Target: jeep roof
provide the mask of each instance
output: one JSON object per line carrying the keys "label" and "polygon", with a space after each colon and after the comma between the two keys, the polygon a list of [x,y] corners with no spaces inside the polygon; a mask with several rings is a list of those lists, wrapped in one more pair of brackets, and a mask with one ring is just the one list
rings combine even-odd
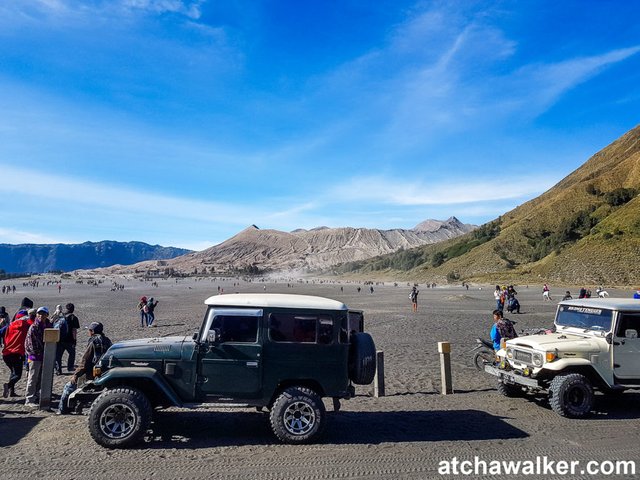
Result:
{"label": "jeep roof", "polygon": [[631,310],[635,310],[640,311],[640,301],[632,298],[589,298],[587,299],[576,299],[563,301],[559,302],[559,305],[584,306],[600,308],[612,310],[622,310],[626,311]]}
{"label": "jeep roof", "polygon": [[290,294],[256,293],[238,293],[234,294],[215,295],[206,299],[204,303],[210,306],[243,307],[290,308],[347,311],[348,307],[344,303],[330,299],[314,296]]}

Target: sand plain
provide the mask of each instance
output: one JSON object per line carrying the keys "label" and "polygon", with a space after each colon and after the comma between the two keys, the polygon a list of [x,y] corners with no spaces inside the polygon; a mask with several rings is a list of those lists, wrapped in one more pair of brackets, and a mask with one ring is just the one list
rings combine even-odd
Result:
{"label": "sand plain", "polygon": [[[563,419],[552,412],[543,399],[525,398],[510,399],[497,395],[492,378],[473,369],[469,350],[477,336],[488,337],[494,303],[491,286],[464,288],[458,286],[420,287],[419,312],[411,313],[407,283],[375,285],[373,295],[365,285],[358,294],[356,283],[297,283],[288,288],[286,281],[232,285],[238,280],[158,280],[158,288],[145,281],[116,279],[125,285],[124,291],[111,291],[109,280],[97,287],[65,282],[60,293],[56,286],[20,287],[15,294],[0,296],[0,303],[12,314],[24,295],[34,299],[36,306],[74,303],[82,326],[101,320],[111,340],[193,333],[202,321],[204,299],[223,287],[225,292],[267,292],[311,294],[337,299],[365,312],[366,327],[385,354],[386,397],[373,399],[370,387],[358,387],[356,398],[343,402],[341,412],[331,413],[322,443],[302,446],[280,445],[271,434],[267,415],[252,410],[222,409],[214,411],[167,410],[159,413],[152,440],[131,450],[109,450],[99,447],[89,436],[86,416],[56,416],[50,413],[25,410],[22,399],[0,399],[0,479],[48,478],[162,479],[222,478],[235,479],[438,478],[442,460],[508,460],[535,461],[538,456],[551,460],[580,461],[583,468],[588,461],[640,460],[640,392],[627,392],[613,399],[598,393],[595,412],[586,420]],[[510,315],[518,329],[551,325],[557,302],[543,302],[540,285],[516,286],[522,307],[520,315]],[[454,395],[441,396],[438,341],[451,341]],[[160,301],[156,313],[157,328],[140,328],[136,307],[140,295],[152,296]],[[526,478],[603,478],[578,472],[574,475],[530,475]],[[53,392],[59,394],[68,376],[55,377]],[[551,286],[556,301],[568,287]],[[0,365],[0,382],[7,382],[8,370],[4,364]],[[608,290],[612,296],[631,296],[631,291]],[[23,394],[25,385],[24,376],[15,389]],[[613,478],[638,478],[621,475]]]}

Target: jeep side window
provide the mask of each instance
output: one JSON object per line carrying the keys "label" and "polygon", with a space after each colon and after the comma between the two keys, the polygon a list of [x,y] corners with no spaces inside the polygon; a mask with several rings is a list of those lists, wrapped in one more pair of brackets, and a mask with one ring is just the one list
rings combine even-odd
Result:
{"label": "jeep side window", "polygon": [[269,337],[272,341],[277,342],[312,343],[329,344],[333,342],[333,319],[329,316],[310,316],[281,313],[272,313],[269,318]]}
{"label": "jeep side window", "polygon": [[212,329],[219,329],[220,333],[220,339],[221,343],[227,342],[244,343],[254,343],[257,341],[258,321],[258,317],[254,316],[232,316],[216,315],[213,320],[212,325]]}
{"label": "jeep side window", "polygon": [[617,337],[624,338],[627,330],[634,330],[640,334],[640,314],[621,313],[616,334]]}

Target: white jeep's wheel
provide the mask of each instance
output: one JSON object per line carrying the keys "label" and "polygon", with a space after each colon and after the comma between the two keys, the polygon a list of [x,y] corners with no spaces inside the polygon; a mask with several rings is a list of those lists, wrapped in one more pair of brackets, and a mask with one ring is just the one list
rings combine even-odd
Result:
{"label": "white jeep's wheel", "polygon": [[553,379],[549,387],[549,400],[551,408],[559,415],[571,418],[579,418],[585,416],[591,411],[594,401],[594,397],[593,388],[588,378],[580,374],[568,374],[558,376]]}
{"label": "white jeep's wheel", "polygon": [[273,432],[283,443],[296,444],[309,443],[321,434],[325,426],[326,412],[322,400],[316,393],[309,389],[301,387],[292,387],[287,389],[275,400],[270,413],[270,421]]}
{"label": "white jeep's wheel", "polygon": [[94,401],[89,412],[89,427],[92,438],[99,444],[108,448],[122,448],[131,446],[141,441],[151,422],[152,410],[149,401],[141,391],[133,388],[124,387],[107,390]]}

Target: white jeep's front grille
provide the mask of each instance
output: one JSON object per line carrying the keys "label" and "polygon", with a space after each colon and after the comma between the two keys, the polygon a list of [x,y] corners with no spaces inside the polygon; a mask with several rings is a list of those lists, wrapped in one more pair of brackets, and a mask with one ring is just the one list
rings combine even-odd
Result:
{"label": "white jeep's front grille", "polygon": [[516,349],[514,352],[514,359],[516,360],[527,364],[532,365],[533,361],[532,360],[532,353],[519,350]]}

